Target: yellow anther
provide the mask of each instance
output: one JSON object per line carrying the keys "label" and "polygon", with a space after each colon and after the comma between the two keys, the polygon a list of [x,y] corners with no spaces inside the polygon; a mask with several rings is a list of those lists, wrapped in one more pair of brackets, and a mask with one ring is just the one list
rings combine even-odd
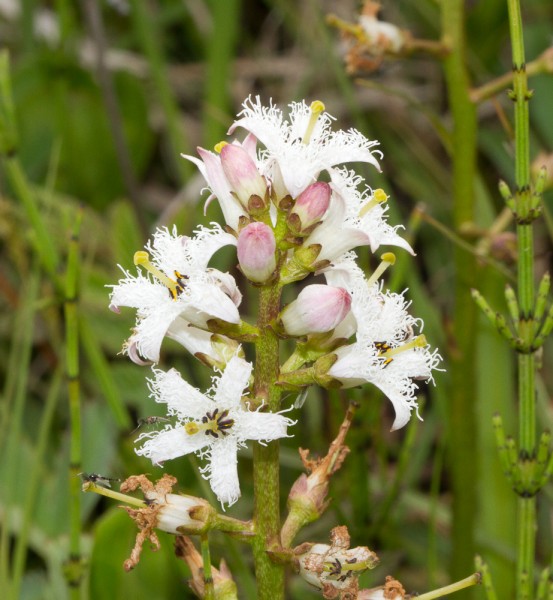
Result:
{"label": "yellow anther", "polygon": [[381,262],[368,280],[368,286],[370,287],[380,278],[387,268],[395,263],[396,259],[395,255],[389,251],[388,253],[384,253],[381,257]]}
{"label": "yellow anther", "polygon": [[302,144],[308,144],[310,140],[312,134],[316,123],[318,119],[321,114],[325,109],[325,105],[320,101],[313,101],[310,106],[310,117],[305,133],[302,139]]}
{"label": "yellow anther", "polygon": [[149,254],[144,251],[137,251],[134,255],[134,264],[142,266],[164,285],[169,289],[173,298],[176,298],[178,287],[177,283],[168,277],[150,262]]}
{"label": "yellow anther", "polygon": [[368,202],[363,206],[359,213],[359,217],[363,217],[373,208],[377,205],[386,202],[388,199],[388,195],[380,187],[373,192],[372,196]]}
{"label": "yellow anther", "polygon": [[216,153],[220,153],[223,147],[224,148],[227,144],[228,146],[228,142],[224,141],[221,141],[214,146],[214,149]]}

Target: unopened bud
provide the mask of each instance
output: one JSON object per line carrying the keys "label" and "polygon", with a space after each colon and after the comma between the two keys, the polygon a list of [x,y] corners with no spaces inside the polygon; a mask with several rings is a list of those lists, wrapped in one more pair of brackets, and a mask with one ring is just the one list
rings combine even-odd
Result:
{"label": "unopened bud", "polygon": [[264,179],[260,174],[253,160],[243,148],[234,144],[227,144],[221,148],[220,154],[223,170],[230,186],[244,207],[248,207],[250,199],[253,195],[259,198],[263,201],[265,197],[267,189]]}
{"label": "unopened bud", "polygon": [[328,183],[324,182],[317,182],[308,186],[298,197],[288,217],[288,224],[290,229],[294,235],[306,235],[311,232],[314,226],[319,223],[329,206],[331,194],[331,189]]}
{"label": "unopened bud", "polygon": [[343,320],[350,311],[351,303],[351,296],[345,289],[322,284],[315,284],[305,287],[299,294],[297,299],[285,308],[279,317],[286,333],[293,336],[301,336],[310,333],[320,333],[332,330]]}
{"label": "unopened bud", "polygon": [[[204,569],[204,562],[202,556],[195,547],[192,541],[187,536],[180,536],[176,539],[175,548],[176,556],[180,558],[186,562],[191,572],[191,577],[189,584],[193,591],[201,598],[207,597],[205,593],[206,583]],[[230,571],[224,560],[222,560],[218,569],[211,565],[211,574],[214,597],[218,600],[235,600],[237,597],[237,590]]]}
{"label": "unopened bud", "polygon": [[242,272],[253,282],[260,283],[267,281],[275,271],[276,267],[276,260],[275,256],[276,244],[275,238],[273,232],[270,227],[263,223],[259,222],[253,222],[242,229],[239,235],[237,243],[237,252],[238,258]]}

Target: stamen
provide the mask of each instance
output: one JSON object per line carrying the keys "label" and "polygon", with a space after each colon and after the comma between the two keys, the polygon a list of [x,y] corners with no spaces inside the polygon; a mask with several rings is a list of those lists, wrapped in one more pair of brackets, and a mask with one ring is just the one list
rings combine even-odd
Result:
{"label": "stamen", "polygon": [[323,102],[319,101],[315,101],[311,103],[310,108],[311,113],[309,122],[305,133],[302,140],[302,143],[307,145],[309,142],[314,129],[316,123],[321,113],[325,110],[325,106]]}
{"label": "stamen", "polygon": [[396,258],[393,253],[389,252],[390,253],[384,253],[381,257],[382,262],[380,264],[370,277],[367,282],[370,288],[381,276],[386,270],[391,265],[395,264]]}
{"label": "stamen", "polygon": [[379,188],[373,191],[373,193],[371,198],[362,208],[359,213],[359,217],[365,216],[373,207],[377,205],[385,202],[388,200],[388,196],[383,189]]}
{"label": "stamen", "polygon": [[228,418],[229,410],[225,410],[220,413],[218,408],[211,413],[208,412],[202,417],[201,422],[193,421],[189,422],[184,425],[184,429],[188,435],[193,435],[203,431],[205,435],[210,435],[215,438],[218,438],[220,433],[225,437],[227,434],[227,430],[231,429],[234,424],[234,419]]}
{"label": "stamen", "polygon": [[380,350],[379,356],[385,357],[384,366],[387,366],[393,359],[393,357],[405,351],[415,348],[423,348],[427,346],[427,341],[425,335],[422,334],[417,336],[404,344],[391,349],[385,342],[376,342],[375,347]]}
{"label": "stamen", "polygon": [[227,145],[228,145],[228,142],[224,141],[220,141],[222,142],[217,143],[214,147],[215,152],[219,154],[223,148]]}
{"label": "stamen", "polygon": [[134,264],[143,266],[148,271],[161,283],[167,287],[173,300],[175,300],[184,290],[188,276],[182,274],[177,271],[174,271],[176,281],[170,278],[150,262],[148,253],[144,251],[136,251],[134,257]]}
{"label": "stamen", "polygon": [[323,568],[324,571],[328,572],[330,576],[336,576],[340,575],[342,571],[342,567],[341,562],[337,557],[335,560],[329,563],[329,562],[324,563]]}

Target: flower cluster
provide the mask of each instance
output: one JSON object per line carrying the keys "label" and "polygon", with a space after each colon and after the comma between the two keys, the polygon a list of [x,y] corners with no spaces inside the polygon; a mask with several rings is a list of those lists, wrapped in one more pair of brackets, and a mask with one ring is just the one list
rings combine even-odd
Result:
{"label": "flower cluster", "polygon": [[168,415],[175,419],[162,430],[141,434],[137,453],[157,464],[192,452],[207,460],[204,473],[222,504],[232,504],[240,495],[237,468],[237,450],[249,440],[268,442],[287,436],[291,420],[256,396],[251,363],[246,360],[242,345],[262,335],[261,327],[249,324],[239,310],[242,297],[232,274],[209,267],[213,254],[225,246],[236,246],[237,267],[255,288],[271,288],[277,301],[284,286],[318,275],[319,279],[304,286],[291,303],[280,307],[270,326],[278,337],[296,340],[296,349],[281,368],[277,384],[283,389],[299,390],[317,382],[326,387],[351,387],[371,382],[391,400],[396,413],[393,430],[405,425],[416,407],[417,381],[430,380],[441,359],[421,335],[422,323],[410,315],[404,295],[385,291],[380,276],[396,259],[388,252],[368,279],[356,263],[355,248],[365,246],[375,253],[381,245],[398,247],[412,253],[412,248],[387,221],[387,195],[383,190],[370,188],[348,164],[362,162],[380,170],[377,142],[369,140],[357,130],[332,130],[332,119],[321,102],[291,104],[288,118],[277,107],[249,98],[228,133],[246,132],[244,138],[219,143],[212,152],[198,147],[198,157],[186,156],[203,174],[210,192],[206,207],[216,198],[225,222],[198,229],[192,237],[180,236],[175,230],[159,229],[144,251],[135,252],[136,275],[127,271],[111,293],[111,308],[118,313],[121,306],[136,308],[137,322],[123,349],[134,362],[158,363],[165,335],[181,343],[189,352],[219,372],[210,391],[202,393],[183,380],[177,371],[154,368],[150,386],[154,400],[167,406]]}

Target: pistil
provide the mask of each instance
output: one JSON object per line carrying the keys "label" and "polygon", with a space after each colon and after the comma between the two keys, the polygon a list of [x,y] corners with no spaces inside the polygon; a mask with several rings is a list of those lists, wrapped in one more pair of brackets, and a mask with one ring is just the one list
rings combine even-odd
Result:
{"label": "pistil", "polygon": [[170,278],[159,269],[151,263],[148,252],[142,251],[137,251],[134,255],[134,264],[142,266],[148,271],[161,283],[167,287],[173,299],[177,298],[184,288],[180,280],[186,277],[176,273],[178,280],[176,281]]}
{"label": "pistil", "polygon": [[312,134],[317,121],[322,112],[325,110],[325,106],[323,102],[317,100],[311,103],[310,108],[311,113],[309,122],[306,129],[305,133],[302,139],[302,143],[306,145],[309,143]]}
{"label": "pistil", "polygon": [[423,348],[427,346],[427,341],[425,335],[422,334],[401,345],[394,348],[389,348],[384,351],[380,351],[380,356],[385,357],[385,365],[389,364],[393,359],[397,355],[408,350],[416,348]]}
{"label": "pistil", "polygon": [[371,198],[362,208],[359,213],[359,217],[361,218],[367,214],[371,209],[377,205],[385,202],[388,200],[388,196],[383,189],[379,188],[373,191],[373,193]]}
{"label": "pistil", "polygon": [[384,253],[381,257],[381,262],[368,280],[367,283],[370,288],[378,279],[379,279],[389,266],[395,264],[396,259],[395,254],[390,252]]}

